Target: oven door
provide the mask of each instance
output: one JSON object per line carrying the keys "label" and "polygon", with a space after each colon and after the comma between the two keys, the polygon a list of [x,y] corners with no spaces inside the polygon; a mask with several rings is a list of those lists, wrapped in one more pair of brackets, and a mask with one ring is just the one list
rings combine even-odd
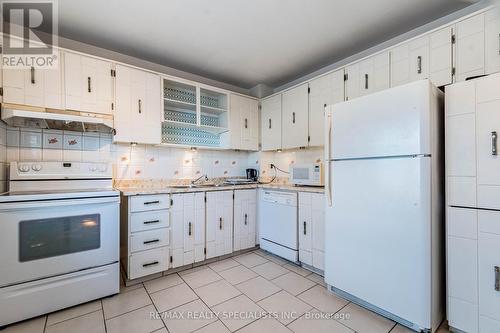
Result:
{"label": "oven door", "polygon": [[0,277],[0,286],[10,285],[58,275],[117,262],[119,258],[119,197],[101,197],[80,199],[35,201],[0,204],[0,266],[2,270]]}

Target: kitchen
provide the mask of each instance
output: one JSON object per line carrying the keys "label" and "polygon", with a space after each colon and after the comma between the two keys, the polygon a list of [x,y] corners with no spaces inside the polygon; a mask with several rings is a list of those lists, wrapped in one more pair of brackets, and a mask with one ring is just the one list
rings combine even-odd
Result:
{"label": "kitchen", "polygon": [[[235,22],[222,19],[224,3],[168,2],[145,6],[130,2],[85,5],[62,0],[53,3],[55,30],[43,25],[37,43],[48,35],[59,43],[49,48],[55,65],[19,67],[4,62],[1,70],[0,175],[0,264],[0,330],[7,332],[289,332],[491,332],[500,332],[500,233],[497,162],[498,102],[500,98],[500,10],[490,1],[407,1],[398,5],[379,0],[359,13],[367,21],[335,18],[350,26],[351,40],[363,28],[369,40],[333,47],[343,39],[323,30],[327,20],[310,29],[324,32],[314,39],[288,21],[289,32],[275,24],[271,30],[282,37],[283,51],[267,44],[274,38],[263,30],[253,32],[266,39],[247,41],[256,48],[251,54],[242,40],[215,46],[197,38],[199,24],[185,29],[182,41],[173,31],[185,14],[195,15],[205,29],[218,33]],[[353,10],[356,6],[317,0],[322,14],[299,0],[285,10],[308,24],[336,9]],[[132,31],[110,25],[105,14],[111,12],[130,23],[136,11],[145,25]],[[161,31],[147,31],[148,17],[159,17],[157,8],[171,9]],[[386,25],[372,35],[368,33],[379,20],[370,10],[390,7]],[[269,21],[268,13],[256,12],[253,4],[227,4],[234,13],[244,9],[256,18]],[[289,38],[309,41],[306,51]],[[290,64],[282,65],[282,51],[290,52]],[[15,37],[4,35],[3,45],[14,45]],[[280,1],[273,1],[268,11],[281,10]],[[237,32],[254,36],[245,27],[237,25]],[[196,46],[206,52],[192,54]],[[4,58],[13,49],[4,47]]]}

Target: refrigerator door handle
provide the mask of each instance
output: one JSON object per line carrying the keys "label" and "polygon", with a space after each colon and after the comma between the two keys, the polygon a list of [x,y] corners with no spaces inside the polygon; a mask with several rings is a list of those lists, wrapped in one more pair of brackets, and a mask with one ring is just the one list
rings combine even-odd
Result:
{"label": "refrigerator door handle", "polygon": [[325,181],[325,190],[327,195],[327,199],[328,207],[332,206],[331,184],[330,185],[331,179],[330,162],[331,158],[330,149],[331,138],[332,126],[332,121],[331,106],[329,110],[325,105],[326,125],[326,133],[325,138],[326,138],[324,147],[325,151],[325,170],[326,174]]}

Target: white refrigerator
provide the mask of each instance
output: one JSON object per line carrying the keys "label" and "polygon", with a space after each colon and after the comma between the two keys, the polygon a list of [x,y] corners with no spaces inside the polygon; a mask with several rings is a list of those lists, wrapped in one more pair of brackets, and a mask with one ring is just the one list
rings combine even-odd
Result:
{"label": "white refrigerator", "polygon": [[325,247],[325,278],[330,290],[354,302],[392,319],[414,330],[436,330],[444,317],[444,214],[442,137],[443,117],[443,93],[427,80],[422,80],[330,106],[326,108],[326,136],[325,150],[326,174]]}

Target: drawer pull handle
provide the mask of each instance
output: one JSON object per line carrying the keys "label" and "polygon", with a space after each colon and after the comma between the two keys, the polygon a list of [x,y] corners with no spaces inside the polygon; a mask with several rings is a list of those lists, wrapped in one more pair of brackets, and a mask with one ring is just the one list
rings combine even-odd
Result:
{"label": "drawer pull handle", "polygon": [[246,117],[244,120],[244,126],[246,130],[248,127],[248,120]]}
{"label": "drawer pull handle", "polygon": [[153,224],[158,223],[161,221],[159,220],[151,220],[149,221],[144,221],[143,224]]}
{"label": "drawer pull handle", "polygon": [[269,119],[269,123],[268,128],[271,129],[272,127],[272,121],[270,117]]}
{"label": "drawer pull handle", "polygon": [[303,223],[303,234],[306,235],[307,234],[306,230],[307,224],[305,220]]}
{"label": "drawer pull handle", "polygon": [[368,82],[369,78],[368,74],[365,74],[365,88],[366,90],[370,88],[369,87]]}
{"label": "drawer pull handle", "polygon": [[222,217],[220,217],[219,220],[219,229],[222,230]]}
{"label": "drawer pull handle", "polygon": [[495,274],[495,291],[500,291],[500,268],[499,266],[495,266],[494,268]]}
{"label": "drawer pull handle", "polygon": [[153,261],[155,262],[148,263],[141,265],[144,267],[148,267],[156,265],[160,264],[159,263],[158,261]]}
{"label": "drawer pull handle", "polygon": [[494,157],[495,156],[497,155],[497,138],[498,136],[496,131],[492,131],[494,132],[491,132],[491,153]]}
{"label": "drawer pull handle", "polygon": [[189,222],[188,227],[188,235],[191,236],[192,234],[192,224],[193,223]]}
{"label": "drawer pull handle", "polygon": [[35,68],[33,66],[30,68],[31,82],[33,84],[35,84]]}
{"label": "drawer pull handle", "polygon": [[292,112],[292,123],[295,124],[295,112]]}
{"label": "drawer pull handle", "polygon": [[140,98],[138,101],[138,111],[140,115],[142,112],[142,102]]}
{"label": "drawer pull handle", "polygon": [[246,212],[244,217],[245,219],[244,220],[244,224],[247,225],[248,221],[248,216]]}
{"label": "drawer pull handle", "polygon": [[159,242],[161,240],[157,239],[153,239],[155,240],[144,241],[143,244],[145,245]]}
{"label": "drawer pull handle", "polygon": [[160,202],[161,201],[158,200],[154,201],[144,202],[144,205],[159,204]]}
{"label": "drawer pull handle", "polygon": [[88,90],[87,88],[89,94],[90,93],[92,92],[91,83],[91,77],[88,77],[87,80]]}
{"label": "drawer pull handle", "polygon": [[417,74],[421,74],[422,72],[422,56],[418,56],[417,59]]}

